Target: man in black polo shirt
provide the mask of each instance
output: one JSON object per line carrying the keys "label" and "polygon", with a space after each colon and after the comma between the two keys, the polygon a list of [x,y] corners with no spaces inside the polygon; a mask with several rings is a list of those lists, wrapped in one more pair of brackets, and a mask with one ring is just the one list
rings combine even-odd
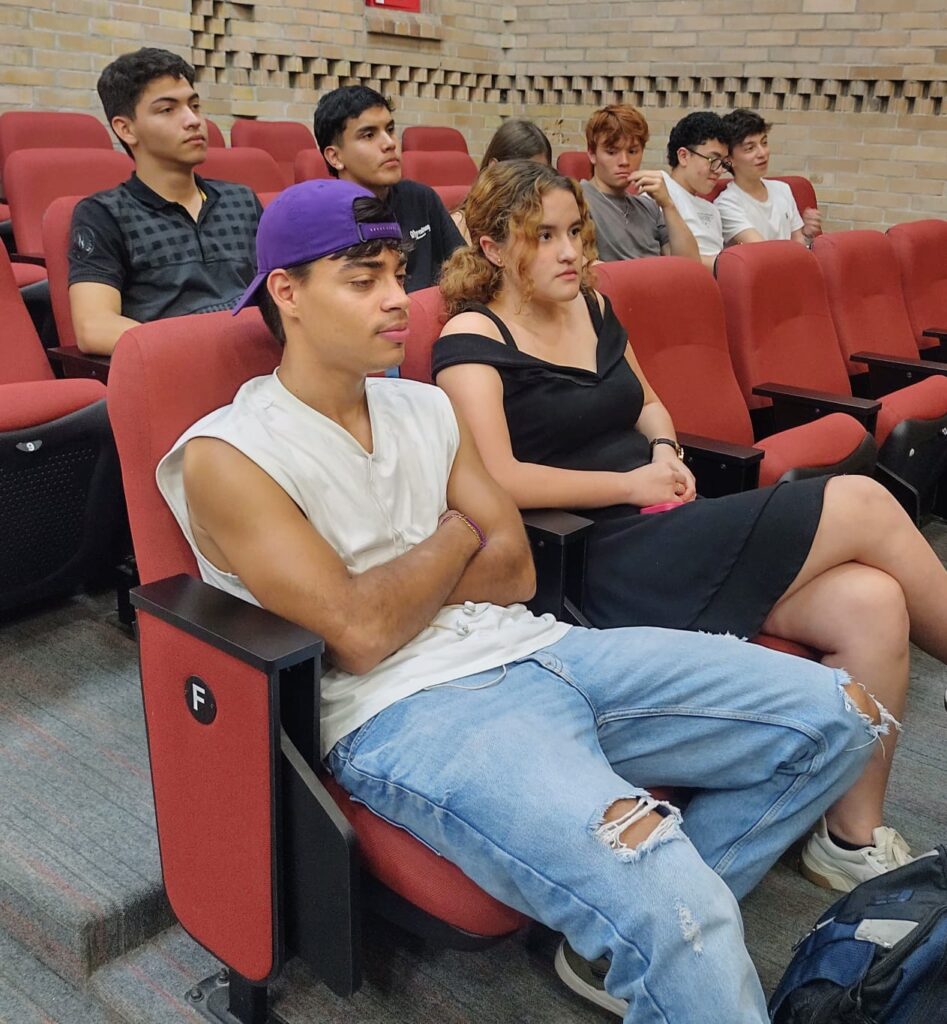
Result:
{"label": "man in black polo shirt", "polygon": [[105,68],[98,82],[98,91],[113,131],[136,164],[133,176],[117,188],[86,198],[75,207],[70,251],[69,296],[78,345],[85,352],[110,355],[123,332],[141,322],[230,308],[255,275],[255,235],[261,207],[254,193],[243,185],[200,179],[193,171],[206,157],[207,137],[191,65],[168,51],[146,48],[120,57]]}
{"label": "man in black polo shirt", "polygon": [[330,173],[339,178],[362,186],[387,202],[400,226],[404,237],[413,247],[408,258],[405,289],[409,292],[429,287],[437,282],[443,262],[464,240],[437,194],[427,185],[402,179],[400,152],[390,101],[376,91],[364,86],[349,86],[336,89],[320,97],[314,116],[314,133]]}

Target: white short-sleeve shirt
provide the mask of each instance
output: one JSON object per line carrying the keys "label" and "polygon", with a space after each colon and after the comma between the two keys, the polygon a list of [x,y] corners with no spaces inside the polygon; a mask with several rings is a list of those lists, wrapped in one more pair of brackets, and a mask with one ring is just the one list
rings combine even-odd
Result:
{"label": "white short-sleeve shirt", "polygon": [[737,234],[749,229],[754,229],[766,240],[789,240],[793,232],[802,228],[804,224],[789,186],[786,182],[763,179],[768,198],[764,203],[752,197],[732,181],[713,203],[720,213],[725,243],[729,243]]}
{"label": "white short-sleeve shirt", "polygon": [[662,172],[669,192],[677,209],[694,236],[701,256],[715,256],[722,250],[724,243],[720,215],[714,204],[699,196],[693,195],[674,180],[668,173]]}

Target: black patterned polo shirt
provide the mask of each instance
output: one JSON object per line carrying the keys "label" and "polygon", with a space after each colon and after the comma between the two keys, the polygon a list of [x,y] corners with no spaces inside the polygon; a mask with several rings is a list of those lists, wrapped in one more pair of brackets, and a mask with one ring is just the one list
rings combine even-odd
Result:
{"label": "black patterned polo shirt", "polygon": [[261,209],[257,196],[248,188],[238,184],[194,177],[206,197],[196,222],[182,205],[162,198],[134,175],[116,188],[87,197],[76,206],[72,224],[69,283],[92,282],[110,285],[122,294],[122,315],[140,322],[229,309],[255,276],[255,236]]}

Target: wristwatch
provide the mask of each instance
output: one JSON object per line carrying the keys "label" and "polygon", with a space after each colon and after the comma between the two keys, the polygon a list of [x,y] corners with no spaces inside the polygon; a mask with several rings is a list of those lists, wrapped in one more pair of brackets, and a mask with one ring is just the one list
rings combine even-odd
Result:
{"label": "wristwatch", "polygon": [[650,440],[650,447],[653,457],[653,452],[656,445],[663,444],[669,445],[674,449],[678,459],[684,461],[684,450],[677,440],[669,438],[659,437]]}

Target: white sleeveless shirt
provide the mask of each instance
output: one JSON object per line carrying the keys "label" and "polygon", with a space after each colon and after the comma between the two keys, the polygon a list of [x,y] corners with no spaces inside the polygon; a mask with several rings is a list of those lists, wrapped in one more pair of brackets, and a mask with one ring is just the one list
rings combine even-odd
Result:
{"label": "white sleeveless shirt", "polygon": [[[251,459],[283,488],[354,575],[394,559],[431,535],[446,507],[447,484],[460,438],[451,403],[439,388],[409,380],[370,378],[365,383],[374,445],[370,454],[343,428],[293,396],[274,374],[250,380],[240,388],[231,404],[209,414],[184,433],[157,467],[156,482],[195,554],[203,580],[250,603],[259,604],[238,576],[221,571],[200,553],[191,530],[183,482],[183,449],[187,442],[198,435],[223,439]],[[524,606],[469,602],[442,608],[428,627],[366,674],[356,676],[333,667],[323,678],[321,694],[321,747],[323,757],[338,740],[388,706],[427,687],[500,666],[554,643],[570,628],[549,615],[535,617]]]}

